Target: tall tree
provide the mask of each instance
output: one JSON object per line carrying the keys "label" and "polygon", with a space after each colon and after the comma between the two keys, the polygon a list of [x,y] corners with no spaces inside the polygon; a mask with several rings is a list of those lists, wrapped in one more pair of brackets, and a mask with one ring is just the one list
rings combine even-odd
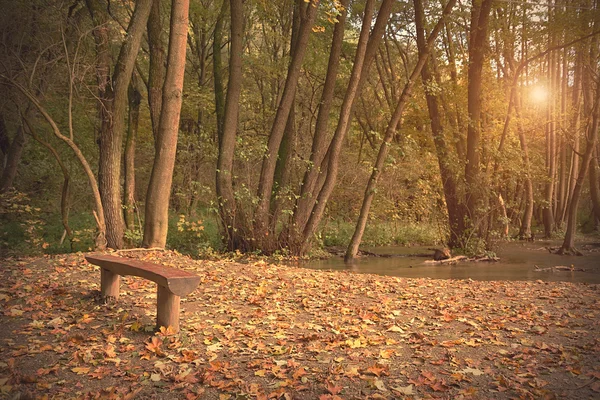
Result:
{"label": "tall tree", "polygon": [[85,0],[95,25],[93,32],[97,51],[97,68],[100,105],[101,125],[99,143],[99,161],[98,180],[106,218],[106,239],[110,248],[123,248],[124,220],[122,207],[121,184],[121,162],[127,105],[127,92],[153,1],[149,0],[141,0],[137,1],[115,64],[113,75],[110,74],[110,37],[107,25],[107,12],[102,0]]}
{"label": "tall tree", "polygon": [[135,192],[136,183],[135,174],[135,159],[136,145],[139,123],[139,112],[141,100],[141,90],[139,86],[139,78],[134,71],[128,93],[128,101],[129,105],[127,134],[125,143],[124,164],[124,205],[123,203],[125,222],[126,228],[131,231],[135,228],[134,222],[136,205]]}
{"label": "tall tree", "polygon": [[389,150],[389,146],[395,134],[409,99],[412,94],[412,89],[415,82],[425,66],[435,40],[444,26],[444,18],[450,13],[457,0],[450,0],[445,7],[441,18],[437,23],[429,36],[425,39],[423,10],[423,6],[421,0],[414,0],[415,16],[417,23],[419,46],[419,58],[409,78],[399,99],[387,128],[375,162],[371,176],[367,184],[360,213],[354,233],[345,255],[345,260],[348,261],[352,259],[356,256],[366,225],[370,208],[375,192],[377,182],[382,172]]}
{"label": "tall tree", "polygon": [[481,174],[481,161],[480,152],[482,128],[482,95],[483,67],[485,62],[486,46],[488,39],[488,29],[492,0],[473,0],[470,15],[468,74],[468,113],[469,121],[467,131],[467,146],[465,171],[466,193],[465,201],[467,214],[463,217],[467,224],[466,229],[471,232],[463,232],[468,235],[475,234],[484,237],[482,222],[484,218],[483,211],[483,202],[486,195]]}
{"label": "tall tree", "polygon": [[379,9],[372,31],[370,31],[374,6],[373,1],[367,0],[363,17],[363,22],[349,82],[344,97],[335,131],[328,148],[327,157],[321,162],[322,183],[319,187],[318,193],[308,205],[311,210],[310,215],[302,231],[298,253],[305,253],[310,246],[312,238],[322,218],[327,203],[336,183],[339,169],[339,162],[342,143],[348,132],[356,98],[367,78],[370,65],[377,51],[387,25],[394,1],[383,0]]}
{"label": "tall tree", "polygon": [[297,40],[293,50],[283,91],[272,126],[267,146],[267,151],[264,155],[258,187],[258,202],[254,217],[254,236],[259,242],[258,247],[268,252],[274,250],[272,242],[269,237],[269,214],[275,173],[276,159],[282,140],[294,98],[296,89],[300,75],[300,71],[308,43],[309,36],[317,13],[319,0],[312,0],[306,6],[305,12],[300,11],[301,19]]}
{"label": "tall tree", "polygon": [[156,152],[146,198],[145,222],[143,243],[145,247],[165,247],[168,229],[168,216],[169,202],[176,154],[179,123],[183,94],[183,85],[185,73],[185,69],[189,12],[189,0],[172,0],[167,68],[164,85],[158,135],[156,143]]}
{"label": "tall tree", "polygon": [[233,186],[233,165],[235,149],[236,135],[238,127],[240,104],[239,104],[242,82],[243,22],[244,24],[242,0],[230,0],[230,42],[229,75],[224,111],[222,136],[220,141],[216,173],[216,191],[222,226],[225,232],[226,244],[227,249],[232,250],[240,249],[245,251],[247,247],[245,236],[240,223],[244,223],[245,219],[238,211]]}
{"label": "tall tree", "polygon": [[[445,103],[440,94],[433,89],[439,78],[433,75],[436,71],[434,58],[432,56],[423,66],[421,73],[421,78],[424,86],[433,140],[436,151],[448,216],[448,224],[450,233],[448,244],[450,248],[461,247],[461,239],[460,234],[464,229],[464,222],[460,208],[464,206],[458,194],[458,183],[456,179],[457,174],[452,164],[452,150],[448,143],[447,135],[443,120],[441,103]],[[425,18],[422,6],[415,4],[415,12],[418,50],[421,55],[428,52],[426,40],[425,23]],[[443,23],[447,25],[447,19],[443,18]]]}

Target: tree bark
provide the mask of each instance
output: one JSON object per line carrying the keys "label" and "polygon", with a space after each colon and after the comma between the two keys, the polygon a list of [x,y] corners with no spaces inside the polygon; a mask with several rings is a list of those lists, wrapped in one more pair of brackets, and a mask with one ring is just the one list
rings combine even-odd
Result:
{"label": "tree bark", "polygon": [[[420,74],[422,69],[426,63],[433,44],[437,36],[443,27],[444,18],[450,13],[457,0],[450,0],[444,9],[442,17],[437,23],[433,30],[427,39],[426,43],[422,43],[419,53],[419,58],[405,86],[388,125],[384,138],[379,150],[372,174],[367,184],[360,213],[354,233],[345,255],[345,261],[349,261],[356,256],[366,225],[371,204],[375,194],[375,190],[379,176],[380,176],[384,166],[385,160],[389,151],[389,145],[395,135],[396,130],[408,101],[411,95],[414,84]],[[416,18],[422,22],[422,18],[423,8],[421,0],[414,0]],[[424,40],[424,32],[420,29],[422,35]]]}
{"label": "tree bark", "polygon": [[124,164],[124,216],[126,228],[131,231],[135,230],[135,210],[136,206],[135,193],[136,180],[135,177],[135,160],[136,144],[139,121],[139,111],[141,100],[141,94],[137,77],[134,71],[129,88],[128,97],[129,105],[128,128],[125,145]]}
{"label": "tree bark", "polygon": [[96,26],[94,32],[98,57],[99,96],[103,110],[101,113],[102,123],[100,135],[98,181],[106,218],[106,237],[108,247],[118,249],[123,247],[124,221],[122,208],[121,189],[121,162],[127,103],[127,93],[133,70],[153,1],[149,0],[140,0],[136,2],[135,9],[131,18],[124,41],[121,47],[112,78],[106,75],[110,56],[108,46],[108,36],[104,13],[98,0],[86,0],[93,20]]}
{"label": "tree bark", "polygon": [[168,211],[176,153],[185,71],[189,9],[189,0],[173,0],[172,4],[167,65],[163,94],[162,105],[155,157],[146,198],[145,222],[143,244],[147,248],[157,247],[165,248],[168,229]]}
{"label": "tree bark", "polygon": [[147,24],[149,51],[148,99],[153,136],[156,148],[162,104],[163,94],[163,87],[165,79],[167,58],[166,52],[165,25],[163,21],[163,0],[154,0],[151,9]]}
{"label": "tree bark", "polygon": [[247,250],[247,243],[244,232],[247,222],[242,212],[238,212],[233,186],[233,163],[239,116],[239,101],[242,85],[243,22],[243,0],[230,0],[230,11],[231,21],[230,25],[231,35],[230,42],[229,75],[225,104],[222,139],[219,144],[219,150],[216,173],[216,191],[220,217],[226,240],[226,248],[231,251],[236,249]]}
{"label": "tree bark", "polygon": [[269,215],[271,196],[274,180],[274,174],[277,160],[276,156],[280,147],[288,118],[293,102],[301,68],[313,23],[316,17],[319,0],[312,0],[308,5],[305,18],[303,19],[299,30],[297,43],[293,52],[283,92],[272,127],[267,145],[267,151],[263,159],[257,192],[258,202],[254,215],[254,239],[257,240],[258,248],[269,251],[263,247],[268,246],[269,238]]}
{"label": "tree bark", "polygon": [[521,148],[523,164],[525,171],[524,183],[525,189],[525,207],[519,231],[520,240],[532,238],[531,226],[533,214],[534,203],[533,186],[532,182],[530,161],[527,141],[524,130],[522,126],[520,96],[515,93],[515,110],[517,118],[517,127],[520,146]]}
{"label": "tree bark", "polygon": [[583,188],[583,186],[592,156],[596,147],[598,132],[600,121],[600,85],[596,86],[596,97],[594,103],[591,120],[586,129],[586,140],[587,144],[585,153],[582,156],[580,169],[578,176],[569,204],[567,216],[567,226],[563,243],[558,254],[565,254],[578,253],[575,247],[575,237],[577,221],[577,213],[579,202]]}
{"label": "tree bark", "polygon": [[590,196],[592,203],[592,213],[593,222],[592,220],[593,228],[597,231],[600,227],[600,178],[598,172],[598,148],[596,147],[592,158],[590,162],[589,173]]}
{"label": "tree bark", "polygon": [[60,129],[54,120],[33,94],[20,84],[12,79],[0,74],[0,78],[3,78],[20,91],[35,106],[46,121],[51,127],[54,135],[59,139],[66,143],[71,149],[82,166],[87,177],[92,190],[96,210],[94,215],[98,226],[98,231],[95,240],[95,246],[97,250],[102,250],[106,249],[106,228],[104,211],[97,181],[93,172],[83,153],[72,138],[72,131],[69,136],[63,135]]}
{"label": "tree bark", "polygon": [[335,86],[339,67],[349,0],[342,0],[340,4],[343,8],[334,29],[325,80],[321,97],[314,130],[315,130],[311,149],[310,160],[301,185],[300,194],[294,213],[290,230],[289,245],[296,249],[298,245],[298,237],[307,221],[315,199],[315,186],[319,175],[323,172],[320,167],[327,150],[327,131],[334,95]]}
{"label": "tree bark", "polygon": [[467,223],[466,229],[470,231],[469,235],[475,234],[481,237],[485,237],[485,232],[480,232],[480,220],[482,220],[482,203],[485,198],[485,188],[481,181],[480,168],[481,122],[481,110],[482,75],[488,31],[489,18],[492,0],[474,1],[472,5],[471,15],[468,74],[468,108],[469,122],[467,130],[467,145],[465,175],[466,187],[466,197],[465,201],[467,214],[464,219]]}
{"label": "tree bark", "polygon": [[48,142],[39,137],[31,125],[31,124],[25,116],[24,120],[29,132],[34,139],[48,150],[53,155],[59,166],[63,175],[63,184],[61,192],[61,220],[67,236],[69,238],[71,250],[73,250],[73,239],[74,237],[73,232],[69,225],[69,210],[70,206],[69,202],[71,177],[68,169],[62,160],[57,150]]}
{"label": "tree bark", "polygon": [[374,5],[372,0],[367,0],[359,40],[348,87],[345,94],[336,129],[328,149],[328,155],[321,164],[321,169],[325,170],[326,164],[326,175],[322,176],[323,184],[313,203],[309,218],[303,229],[299,254],[308,250],[312,238],[322,218],[328,200],[336,183],[339,166],[339,157],[343,141],[347,134],[350,124],[356,96],[360,91],[366,79],[370,65],[377,51],[390,15],[393,2],[392,0],[383,0],[380,7],[375,24],[370,34],[369,33],[372,22]]}
{"label": "tree bark", "polygon": [[[433,139],[436,151],[448,216],[448,225],[450,232],[448,243],[449,248],[462,247],[460,234],[464,229],[464,225],[460,208],[465,206],[461,203],[458,194],[458,183],[456,179],[456,171],[453,170],[451,163],[451,151],[446,140],[446,133],[443,125],[440,104],[443,99],[425,88],[425,93],[428,109]],[[415,3],[415,16],[417,35],[417,45],[420,55],[428,52],[425,27],[425,18],[422,3],[419,1]],[[434,77],[429,65],[436,62],[430,58],[424,65],[421,71],[421,78],[424,86],[427,86]],[[444,17],[443,22],[445,26],[447,22]]]}
{"label": "tree bark", "polygon": [[223,80],[223,66],[221,52],[223,37],[223,24],[228,8],[229,0],[223,0],[222,6],[216,22],[213,34],[213,76],[215,100],[215,108],[218,142],[220,145],[223,134],[223,130],[225,110],[225,92]]}

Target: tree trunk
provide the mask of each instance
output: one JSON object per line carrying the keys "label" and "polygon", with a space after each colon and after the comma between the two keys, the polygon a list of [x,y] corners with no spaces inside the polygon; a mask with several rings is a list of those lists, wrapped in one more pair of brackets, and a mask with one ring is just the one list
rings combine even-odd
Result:
{"label": "tree trunk", "polygon": [[135,210],[136,206],[135,193],[135,161],[136,141],[139,122],[139,111],[141,100],[141,95],[137,78],[134,71],[130,85],[128,95],[129,107],[128,128],[125,146],[124,163],[124,215],[126,228],[131,231],[135,230]]}
{"label": "tree trunk", "polygon": [[222,139],[219,144],[219,150],[216,173],[216,188],[219,211],[226,241],[226,248],[231,251],[238,249],[243,250],[247,249],[244,228],[248,224],[240,209],[238,213],[233,186],[233,162],[239,117],[239,101],[242,85],[243,22],[243,5],[242,0],[230,0],[230,11],[231,19],[230,28],[231,32],[229,66],[229,76],[225,104]]}
{"label": "tree trunk", "polygon": [[598,173],[598,148],[596,147],[594,154],[591,161],[590,160],[589,175],[590,195],[592,202],[592,216],[593,220],[592,222],[593,226],[596,231],[600,228],[600,177]]}
{"label": "tree trunk", "polygon": [[82,152],[72,138],[72,131],[69,136],[63,135],[55,121],[32,93],[19,83],[7,77],[0,74],[0,76],[9,82],[28,98],[31,103],[35,106],[46,121],[51,127],[54,135],[59,139],[66,143],[72,150],[83,168],[87,177],[92,190],[96,210],[94,214],[98,227],[98,231],[95,240],[95,246],[97,250],[102,250],[106,249],[106,228],[104,211],[97,181],[90,166]]}
{"label": "tree trunk", "polygon": [[[419,59],[406,84],[394,111],[385,133],[383,141],[380,147],[374,167],[366,188],[360,213],[354,233],[345,255],[345,261],[349,261],[356,256],[366,225],[371,204],[374,197],[376,185],[384,166],[385,160],[389,151],[389,145],[395,135],[396,130],[408,101],[412,93],[413,86],[426,62],[434,42],[437,36],[443,27],[444,17],[448,15],[454,6],[457,0],[450,0],[444,9],[442,17],[438,22],[429,36],[426,43],[423,42],[419,52]],[[422,22],[423,9],[421,0],[414,0],[416,18]],[[424,40],[423,23],[420,30]]]}
{"label": "tree trunk", "polygon": [[98,59],[99,96],[103,109],[101,113],[102,121],[100,136],[98,181],[106,218],[106,237],[108,247],[118,249],[123,247],[124,221],[121,194],[121,166],[122,148],[125,126],[125,115],[127,107],[127,93],[133,70],[153,1],[149,0],[140,0],[136,2],[135,9],[131,18],[124,41],[121,47],[112,78],[106,76],[110,56],[108,47],[109,39],[105,22],[104,11],[97,0],[87,0],[88,7],[96,26],[94,30]]}
{"label": "tree trunk", "polygon": [[521,103],[519,94],[515,94],[515,108],[517,119],[517,127],[523,162],[525,170],[524,184],[525,188],[525,207],[519,232],[520,240],[532,238],[531,225],[533,213],[534,203],[533,188],[528,147],[524,130],[522,126],[521,111]]}
{"label": "tree trunk", "polygon": [[591,120],[586,130],[586,138],[587,145],[586,150],[582,157],[580,169],[576,183],[569,204],[567,216],[567,226],[563,243],[558,254],[579,254],[575,248],[575,237],[577,221],[577,213],[579,201],[582,192],[585,179],[590,162],[596,146],[600,119],[600,85],[596,85],[596,95]]}
{"label": "tree trunk", "polygon": [[154,0],[152,6],[148,20],[147,25],[149,48],[149,56],[148,95],[148,101],[152,126],[152,131],[156,148],[163,95],[162,91],[165,79],[167,58],[166,53],[165,25],[163,21],[162,8],[164,0]]}
{"label": "tree trunk", "polygon": [[222,6],[216,22],[213,34],[213,76],[215,99],[215,110],[218,142],[220,145],[223,135],[223,131],[225,108],[225,92],[223,80],[223,68],[221,50],[223,39],[223,24],[228,8],[229,0],[223,0]]}
{"label": "tree trunk", "polygon": [[[448,246],[451,248],[462,247],[460,234],[464,229],[462,215],[459,209],[465,205],[461,204],[458,194],[458,184],[456,178],[456,174],[452,167],[451,154],[452,153],[446,140],[446,133],[443,125],[440,105],[441,97],[426,89],[425,93],[428,109],[433,139],[436,151],[448,216],[448,225],[450,233],[448,240]],[[424,12],[420,1],[415,3],[415,9],[417,37],[417,44],[419,55],[424,54],[428,51],[427,49]],[[426,87],[434,77],[429,65],[435,63],[435,60],[430,59],[424,65],[421,71],[421,80]],[[444,26],[447,19],[443,19]]]}
{"label": "tree trunk", "polygon": [[[600,39],[595,35],[590,40],[589,49],[589,53],[586,52],[586,57],[589,62],[585,68],[582,81],[584,104],[584,114],[587,118],[586,135],[586,150],[581,159],[580,167],[569,203],[567,215],[567,225],[564,240],[558,254],[579,254],[575,247],[575,236],[577,224],[577,213],[579,200],[583,190],[583,186],[590,163],[595,161],[591,159],[596,149],[598,137],[598,131],[600,124],[600,83],[592,77],[597,74],[597,70]],[[594,20],[592,32],[596,32],[600,24],[600,19],[597,13]],[[592,95],[595,88],[595,95],[592,100]],[[591,82],[595,81],[595,85]]]}
{"label": "tree trunk", "polygon": [[306,16],[302,20],[298,35],[297,43],[293,52],[283,92],[272,127],[267,145],[267,151],[263,159],[258,188],[258,204],[255,211],[253,236],[257,243],[257,248],[268,251],[273,250],[267,248],[273,240],[269,240],[269,230],[268,225],[271,196],[274,180],[274,175],[278,153],[294,98],[297,85],[312,26],[316,17],[319,0],[313,0],[307,4]]}
{"label": "tree trunk", "polygon": [[163,90],[162,106],[157,141],[155,157],[146,198],[145,222],[143,243],[144,247],[165,247],[168,229],[168,212],[174,166],[175,162],[182,99],[183,85],[185,73],[188,22],[189,10],[189,0],[173,0],[172,4],[169,41],[169,47],[167,59],[167,68]]}
{"label": "tree trunk", "polygon": [[319,175],[323,172],[320,167],[327,150],[327,131],[334,95],[335,86],[339,67],[349,0],[342,0],[341,5],[343,9],[338,17],[338,22],[335,24],[325,80],[319,106],[312,145],[309,164],[303,178],[299,197],[293,217],[290,232],[289,245],[295,249],[298,247],[299,236],[307,221],[316,196],[315,186]]}
{"label": "tree trunk", "polygon": [[466,188],[466,211],[465,220],[467,224],[466,229],[470,232],[464,232],[470,235],[475,234],[483,238],[486,233],[481,231],[482,211],[482,204],[485,198],[485,187],[481,179],[480,172],[481,119],[481,110],[482,75],[488,32],[488,26],[492,0],[484,0],[480,2],[474,0],[472,4],[469,49],[468,82],[468,108],[469,122],[467,130],[467,146],[465,174]]}
{"label": "tree trunk", "polygon": [[39,143],[51,152],[58,164],[63,174],[63,186],[61,192],[61,221],[67,236],[69,239],[71,250],[73,250],[73,239],[74,237],[73,232],[69,225],[68,219],[70,203],[69,205],[70,189],[70,174],[68,169],[62,160],[57,150],[49,143],[38,136],[28,119],[24,118],[24,121],[32,137]]}
{"label": "tree trunk", "polygon": [[353,67],[335,132],[328,149],[328,157],[324,158],[320,168],[324,171],[326,163],[326,175],[322,177],[324,181],[318,195],[313,201],[309,219],[303,229],[299,254],[308,250],[312,238],[321,220],[328,200],[336,183],[339,166],[339,159],[342,143],[347,134],[350,124],[356,96],[360,91],[366,79],[370,65],[375,55],[382,37],[390,15],[393,2],[392,0],[383,0],[380,7],[375,24],[370,34],[369,33],[372,22],[374,4],[372,0],[367,0],[358,44]]}
{"label": "tree trunk", "polygon": [[[555,58],[553,51],[548,55],[548,70],[551,92],[548,101],[546,123],[546,182],[544,185],[544,201],[542,209],[543,215],[544,233],[546,238],[551,238],[555,226],[554,213],[554,192],[556,169],[555,156],[556,146],[555,142],[556,138],[555,126],[554,117],[555,119],[554,96],[552,89],[554,88],[555,66],[554,60]],[[554,38],[552,34],[550,41],[550,46],[554,45]]]}

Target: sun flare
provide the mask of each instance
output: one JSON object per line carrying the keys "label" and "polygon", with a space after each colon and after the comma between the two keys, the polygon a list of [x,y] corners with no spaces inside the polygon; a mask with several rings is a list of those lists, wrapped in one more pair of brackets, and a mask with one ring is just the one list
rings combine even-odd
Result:
{"label": "sun flare", "polygon": [[543,86],[536,86],[532,88],[530,95],[531,100],[536,103],[544,103],[547,99],[549,95],[548,90]]}

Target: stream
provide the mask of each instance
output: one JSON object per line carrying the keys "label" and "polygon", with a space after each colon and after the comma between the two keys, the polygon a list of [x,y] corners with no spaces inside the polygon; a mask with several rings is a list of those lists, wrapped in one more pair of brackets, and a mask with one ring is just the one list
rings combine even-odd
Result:
{"label": "stream", "polygon": [[[495,262],[473,262],[465,261],[450,265],[436,265],[426,264],[425,260],[431,260],[433,252],[426,247],[380,247],[363,249],[382,256],[363,256],[350,264],[345,264],[342,257],[333,257],[329,259],[308,261],[299,265],[311,269],[345,271],[411,278],[454,279],[468,279],[488,281],[493,280],[504,280],[521,281],[526,280],[561,281],[600,284],[600,241],[590,240],[575,244],[584,256],[562,256],[550,253],[548,247],[560,247],[561,241],[540,240],[535,242],[503,242],[498,245],[495,251],[500,260]],[[556,266],[573,267],[574,271],[564,271],[554,270]],[[535,271],[536,267],[541,269],[552,268],[548,271]],[[422,254],[431,254],[427,258]]]}

